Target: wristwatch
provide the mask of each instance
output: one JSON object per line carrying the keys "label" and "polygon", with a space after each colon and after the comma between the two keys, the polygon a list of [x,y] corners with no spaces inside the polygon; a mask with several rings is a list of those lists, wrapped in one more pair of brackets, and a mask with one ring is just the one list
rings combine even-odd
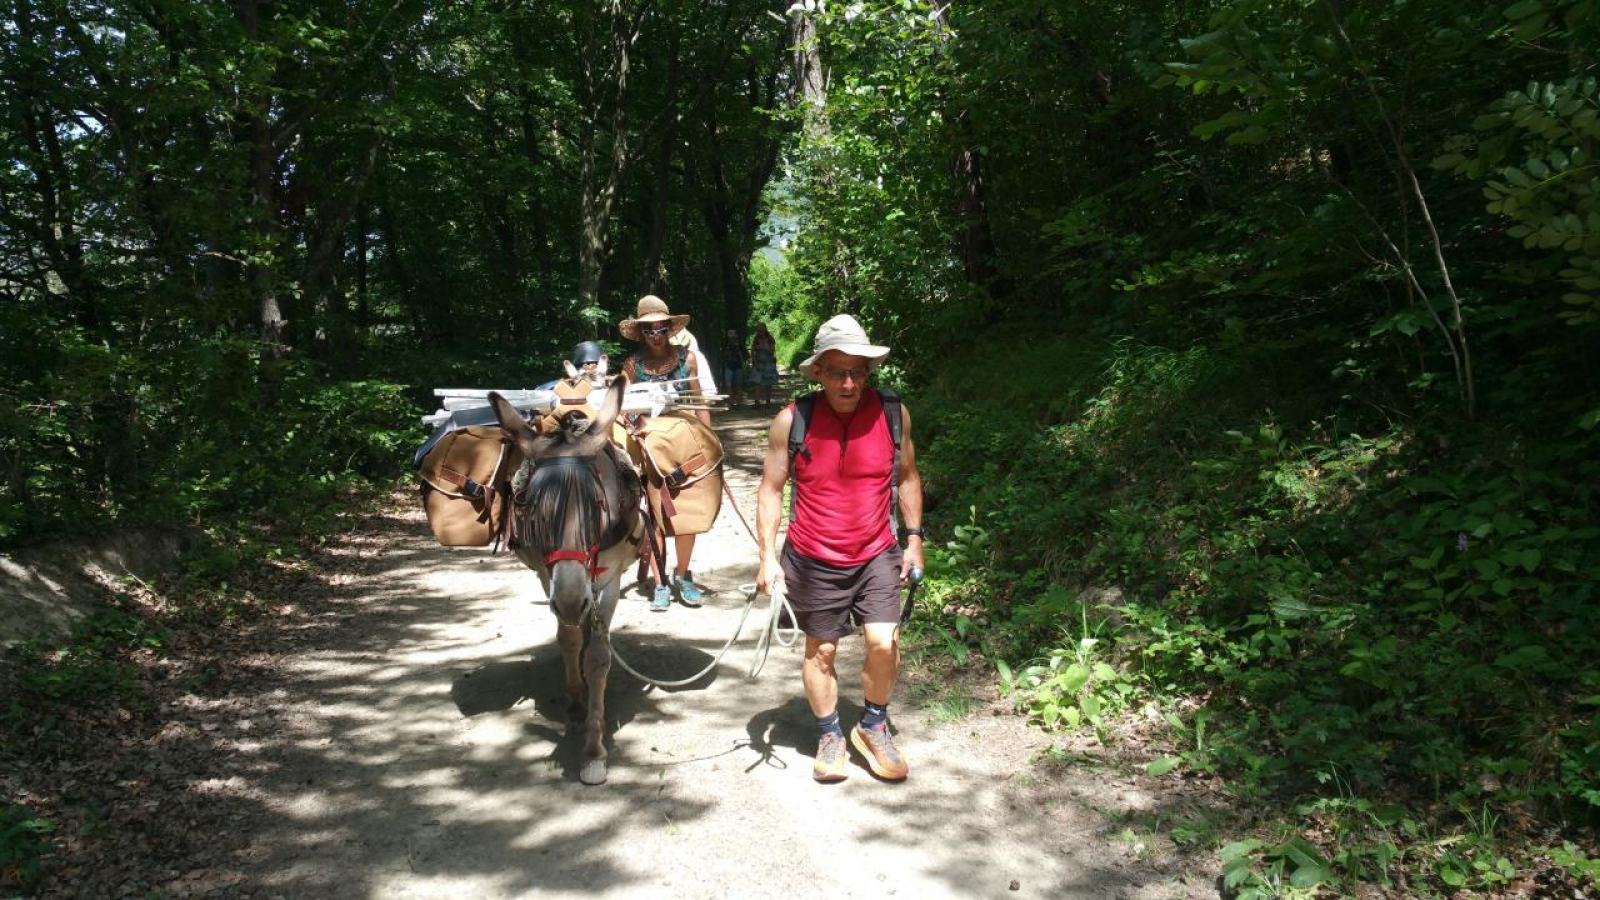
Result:
{"label": "wristwatch", "polygon": [[911,536],[916,536],[920,537],[924,536],[924,531],[922,527],[918,526],[914,527],[903,527],[899,528],[898,533],[899,539],[903,540]]}

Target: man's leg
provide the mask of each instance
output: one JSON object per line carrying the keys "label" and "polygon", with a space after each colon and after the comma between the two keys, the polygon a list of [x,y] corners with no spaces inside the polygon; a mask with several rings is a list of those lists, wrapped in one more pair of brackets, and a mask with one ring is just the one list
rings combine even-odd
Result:
{"label": "man's leg", "polygon": [[807,700],[814,715],[820,719],[835,713],[837,709],[838,685],[835,664],[837,641],[807,637],[802,672],[803,683]]}
{"label": "man's leg", "polygon": [[865,709],[861,722],[851,731],[851,741],[866,759],[874,774],[886,780],[899,781],[907,777],[908,767],[888,728],[887,707],[897,674],[899,661],[898,623],[884,622],[868,622],[863,627],[867,646],[862,678]]}
{"label": "man's leg", "polygon": [[838,687],[835,666],[837,642],[833,640],[820,640],[808,636],[802,668],[802,675],[806,696],[819,728],[818,748],[814,759],[813,776],[815,780],[826,783],[842,781],[848,777],[846,741],[837,711]]}
{"label": "man's leg", "polygon": [[888,704],[897,676],[900,658],[897,623],[866,623],[863,627],[866,645],[866,658],[861,677],[864,700],[884,706]]}

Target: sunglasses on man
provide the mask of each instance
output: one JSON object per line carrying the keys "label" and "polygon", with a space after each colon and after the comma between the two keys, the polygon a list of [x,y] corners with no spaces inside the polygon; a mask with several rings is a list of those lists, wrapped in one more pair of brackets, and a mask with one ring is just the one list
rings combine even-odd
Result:
{"label": "sunglasses on man", "polygon": [[820,373],[825,381],[832,383],[843,382],[847,375],[853,382],[861,382],[866,378],[870,371],[867,367],[856,367],[845,369],[834,366],[822,366]]}

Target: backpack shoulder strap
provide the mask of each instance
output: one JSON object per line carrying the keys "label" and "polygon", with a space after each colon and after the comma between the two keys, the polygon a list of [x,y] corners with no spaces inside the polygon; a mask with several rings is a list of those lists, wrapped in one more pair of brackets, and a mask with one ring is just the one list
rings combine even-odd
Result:
{"label": "backpack shoulder strap", "polygon": [[792,479],[794,460],[798,454],[805,452],[804,441],[810,419],[813,413],[817,398],[817,391],[811,391],[796,397],[794,401],[795,413],[792,419],[788,442],[788,460]]}
{"label": "backpack shoulder strap", "polygon": [[795,398],[794,402],[795,412],[792,418],[788,442],[788,453],[789,475],[791,487],[789,516],[793,518],[795,506],[798,502],[799,482],[795,478],[794,465],[797,455],[804,453],[810,459],[810,452],[804,448],[804,441],[808,426],[816,404],[818,392],[810,391]]}
{"label": "backpack shoulder strap", "polygon": [[889,389],[877,388],[892,443],[893,449],[891,483],[891,499],[889,515],[891,527],[898,536],[898,526],[899,472],[903,428],[901,399],[897,393]]}
{"label": "backpack shoulder strap", "polygon": [[877,388],[894,450],[894,469],[892,477],[894,483],[898,484],[898,472],[901,453],[903,422],[901,410],[902,404],[899,395],[893,390]]}

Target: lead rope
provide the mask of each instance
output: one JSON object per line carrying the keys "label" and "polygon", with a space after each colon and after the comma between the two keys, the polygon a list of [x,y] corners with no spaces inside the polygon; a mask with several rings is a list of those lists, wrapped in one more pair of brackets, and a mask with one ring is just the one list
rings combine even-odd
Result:
{"label": "lead rope", "polygon": [[[797,642],[801,633],[797,623],[798,621],[793,609],[789,604],[782,584],[780,581],[769,594],[769,617],[766,625],[758,635],[755,651],[755,655],[750,672],[751,679],[758,676],[763,667],[773,641],[786,648],[793,647]],[[786,639],[781,624],[781,614],[787,610],[792,625]],[[741,590],[748,588],[752,599],[755,593],[756,584],[741,586]]]}
{"label": "lead rope", "polygon": [[[751,590],[746,594],[746,602],[738,624],[733,634],[717,653],[711,662],[695,674],[686,678],[672,681],[651,678],[638,672],[621,656],[614,638],[611,643],[612,656],[621,667],[631,675],[648,684],[663,688],[680,687],[694,683],[715,669],[740,636],[754,604],[754,586],[750,585]],[[758,669],[752,670],[752,678]]]}
{"label": "lead rope", "polygon": [[[787,599],[780,581],[769,594],[769,609],[767,622],[757,635],[755,653],[748,677],[758,677],[763,668],[773,642],[785,648],[796,646],[800,634],[795,613]],[[629,664],[620,652],[614,639],[610,643],[612,656],[625,671],[647,684],[663,688],[680,687],[694,683],[715,669],[741,635],[755,602],[758,587],[753,582],[740,585],[739,590],[746,598],[739,622],[733,634],[717,653],[713,660],[701,670],[688,678],[670,681],[651,678],[640,673]],[[722,486],[747,533],[759,548],[759,541],[743,514],[725,479]],[[792,626],[786,631],[781,625],[781,616],[786,609]]]}
{"label": "lead rope", "polygon": [[[750,678],[757,677],[764,666],[772,642],[775,638],[778,645],[786,648],[793,647],[799,639],[798,619],[788,601],[780,582],[769,595],[769,613],[766,625],[758,635],[754,659],[750,672]],[[741,523],[759,551],[760,541],[743,513],[725,478],[723,487]],[[786,639],[781,628],[781,615],[786,609],[792,625]],[[741,585],[740,589],[752,601],[757,587],[754,583]]]}

